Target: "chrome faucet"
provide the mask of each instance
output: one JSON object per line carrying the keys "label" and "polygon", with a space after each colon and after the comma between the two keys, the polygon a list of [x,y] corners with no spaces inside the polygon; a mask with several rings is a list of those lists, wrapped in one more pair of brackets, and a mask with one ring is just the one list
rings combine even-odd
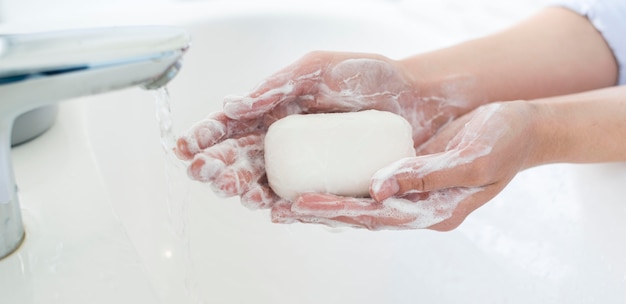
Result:
{"label": "chrome faucet", "polygon": [[23,114],[71,98],[105,92],[133,86],[138,86],[148,89],[156,89],[166,84],[176,75],[181,65],[180,61],[190,42],[189,35],[181,29],[170,27],[123,27],[114,28],[13,35],[0,35],[0,259],[7,256],[19,246],[24,238],[24,231],[10,154],[11,150],[11,135],[15,119]]}

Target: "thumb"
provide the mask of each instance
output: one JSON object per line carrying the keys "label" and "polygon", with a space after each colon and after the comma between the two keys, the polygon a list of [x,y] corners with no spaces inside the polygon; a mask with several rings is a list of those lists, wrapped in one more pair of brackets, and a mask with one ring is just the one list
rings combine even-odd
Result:
{"label": "thumb", "polygon": [[461,157],[461,150],[451,150],[444,152],[421,156],[405,158],[395,162],[377,171],[373,176],[370,185],[370,194],[376,201],[380,202],[392,196],[401,196],[413,192],[425,192],[454,187],[461,187],[480,186],[477,178],[478,174],[476,169],[475,159]]}

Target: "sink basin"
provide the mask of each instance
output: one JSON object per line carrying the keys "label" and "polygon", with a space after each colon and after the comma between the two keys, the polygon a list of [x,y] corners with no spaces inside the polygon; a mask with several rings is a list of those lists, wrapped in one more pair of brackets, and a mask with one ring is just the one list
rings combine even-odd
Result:
{"label": "sink basin", "polygon": [[[251,211],[240,205],[237,199],[216,197],[206,185],[188,180],[183,164],[164,151],[155,114],[155,95],[135,88],[61,103],[56,124],[42,136],[12,150],[27,234],[23,247],[0,263],[0,303],[435,303],[626,303],[626,165],[549,165],[521,172],[496,199],[470,216],[462,226],[448,234],[429,231],[363,231],[298,224],[284,225],[270,223],[268,211]],[[364,2],[357,11],[347,2],[273,6],[251,3],[235,7],[212,1],[179,4],[144,12],[145,19],[123,21],[128,23],[159,22],[179,25],[189,30],[194,39],[179,76],[168,85],[175,132],[181,132],[208,113],[221,109],[223,95],[245,92],[268,75],[315,49],[382,53],[394,59],[436,48],[492,30],[504,19],[520,18],[520,10],[482,11],[467,15],[457,10],[446,10],[452,16],[437,18],[448,6],[410,10],[402,3]]]}

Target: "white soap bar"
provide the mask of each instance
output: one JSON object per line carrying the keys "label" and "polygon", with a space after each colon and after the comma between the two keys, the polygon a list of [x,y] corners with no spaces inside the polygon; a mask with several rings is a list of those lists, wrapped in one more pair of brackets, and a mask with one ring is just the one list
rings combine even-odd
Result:
{"label": "white soap bar", "polygon": [[358,112],[298,115],[291,115],[275,122],[269,127],[265,140],[265,162],[268,181],[275,193],[285,199],[292,200],[306,192],[327,193],[344,196],[365,197],[369,195],[370,179],[377,170],[401,158],[415,156],[412,137],[412,126],[403,118],[393,113],[373,110]]}

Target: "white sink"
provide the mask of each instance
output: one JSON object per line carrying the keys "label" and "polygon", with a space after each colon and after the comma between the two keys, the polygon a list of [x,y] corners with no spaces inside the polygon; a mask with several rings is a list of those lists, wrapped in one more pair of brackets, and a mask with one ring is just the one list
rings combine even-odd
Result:
{"label": "white sink", "polygon": [[[551,165],[524,171],[492,202],[471,215],[461,227],[452,232],[335,230],[313,225],[282,225],[270,223],[268,211],[249,211],[235,200],[215,197],[206,185],[187,180],[183,166],[162,150],[152,93],[134,89],[61,103],[58,123],[41,138],[12,150],[28,238],[18,251],[0,263],[0,303],[418,303],[625,303],[626,295],[626,165]],[[164,9],[146,12],[146,18],[129,23],[158,20],[188,28],[194,39],[179,76],[169,85],[175,129],[180,132],[207,114],[220,109],[223,95],[246,92],[264,77],[312,50],[323,49],[380,53],[397,58],[448,44],[522,15],[518,10],[504,10],[496,17],[489,11],[467,15],[452,9],[446,18],[439,18],[444,5],[428,10],[409,10],[406,5],[368,1],[355,11],[348,1],[335,4],[265,6],[257,3],[235,7],[210,2],[181,4]]]}

